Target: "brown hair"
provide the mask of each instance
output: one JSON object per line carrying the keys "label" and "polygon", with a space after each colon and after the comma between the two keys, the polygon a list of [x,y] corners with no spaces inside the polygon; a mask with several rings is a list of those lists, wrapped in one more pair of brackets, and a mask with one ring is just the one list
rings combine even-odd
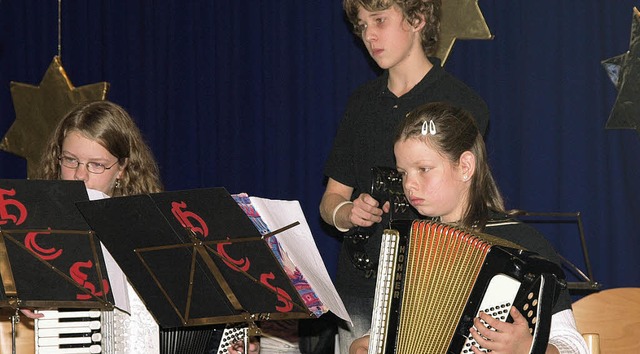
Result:
{"label": "brown hair", "polygon": [[60,157],[63,142],[66,136],[72,131],[78,132],[85,137],[97,142],[118,159],[118,163],[125,167],[120,179],[120,186],[114,189],[112,196],[124,196],[128,195],[161,192],[163,188],[160,180],[158,167],[151,151],[144,141],[138,128],[130,116],[120,105],[107,101],[94,101],[83,103],[77,106],[63,118],[58,125],[45,148],[41,161],[41,167],[36,178],[53,180],[61,178],[61,169],[58,158]]}
{"label": "brown hair", "polygon": [[[410,139],[418,139],[428,144],[454,164],[459,164],[461,154],[469,150],[475,157],[476,163],[475,172],[472,176],[468,199],[469,203],[463,216],[459,222],[460,226],[475,230],[482,231],[489,217],[489,210],[504,212],[504,201],[492,175],[488,162],[485,144],[473,118],[469,112],[442,102],[424,104],[410,112],[400,124],[394,142],[403,141]],[[433,122],[435,126],[435,134],[422,134],[424,122]]]}
{"label": "brown hair", "polygon": [[354,27],[354,33],[360,37],[362,33],[358,29],[358,12],[360,7],[372,12],[385,10],[395,5],[401,10],[405,18],[409,24],[414,24],[420,21],[424,21],[425,25],[421,31],[421,40],[424,53],[428,56],[432,56],[436,53],[440,30],[441,0],[343,0],[343,7],[347,17]]}

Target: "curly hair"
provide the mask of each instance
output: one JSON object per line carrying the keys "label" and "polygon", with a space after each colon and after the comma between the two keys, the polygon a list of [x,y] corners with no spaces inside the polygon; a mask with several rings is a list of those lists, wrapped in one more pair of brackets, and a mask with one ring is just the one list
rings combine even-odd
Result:
{"label": "curly hair", "polygon": [[[459,223],[460,226],[482,232],[488,220],[490,210],[507,213],[504,206],[504,201],[491,172],[488,160],[484,141],[471,114],[464,110],[443,102],[435,102],[423,105],[411,111],[399,125],[394,142],[404,141],[408,139],[418,139],[432,147],[455,165],[459,164],[462,153],[469,151],[475,156],[476,162],[475,172],[472,177],[467,209]],[[422,134],[423,124],[432,121],[435,125],[436,134]]]}
{"label": "curly hair", "polygon": [[82,136],[97,142],[118,159],[118,163],[125,168],[120,179],[119,187],[114,188],[113,196],[125,196],[129,195],[161,192],[163,188],[159,175],[159,169],[150,149],[144,141],[140,131],[128,113],[120,106],[109,101],[93,101],[79,104],[60,121],[46,146],[41,159],[41,165],[36,178],[53,180],[61,178],[61,167],[58,160],[60,156],[64,139],[71,132],[79,132]]}
{"label": "curly hair", "polygon": [[423,50],[427,56],[432,56],[436,53],[440,31],[441,0],[343,0],[343,7],[348,19],[354,27],[354,33],[361,37],[362,33],[358,29],[358,13],[360,6],[369,12],[385,10],[395,5],[401,10],[405,19],[411,24],[424,21],[425,25],[421,31],[421,41]]}

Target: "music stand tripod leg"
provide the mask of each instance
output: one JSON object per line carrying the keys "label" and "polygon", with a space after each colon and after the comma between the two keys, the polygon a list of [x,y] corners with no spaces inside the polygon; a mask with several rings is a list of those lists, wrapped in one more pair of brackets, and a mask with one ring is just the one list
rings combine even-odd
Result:
{"label": "music stand tripod leg", "polygon": [[19,310],[17,308],[15,312],[11,317],[11,321],[12,343],[12,354],[16,354],[16,324],[20,322],[19,314]]}

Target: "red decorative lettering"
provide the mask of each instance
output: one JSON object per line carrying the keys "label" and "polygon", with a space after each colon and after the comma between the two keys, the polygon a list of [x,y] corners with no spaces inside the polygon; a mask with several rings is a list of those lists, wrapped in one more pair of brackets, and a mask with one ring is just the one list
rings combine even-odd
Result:
{"label": "red decorative lettering", "polygon": [[62,253],[64,249],[48,248],[44,248],[39,246],[36,241],[36,236],[39,234],[49,234],[52,232],[49,231],[45,232],[28,232],[24,240],[24,243],[27,249],[31,250],[38,255],[41,259],[49,261],[58,258]]}
{"label": "red decorative lettering", "polygon": [[217,244],[217,252],[222,256],[222,260],[232,269],[238,271],[248,271],[250,267],[250,260],[246,257],[237,260],[228,255],[225,249],[225,246],[230,245],[230,241],[225,243],[221,243]]}
{"label": "red decorative lettering", "polygon": [[[171,205],[172,206],[171,210],[173,214],[183,227],[188,228],[195,232],[200,234],[204,237],[208,237],[208,226],[200,216],[193,212],[184,210],[187,206],[185,202],[172,202]],[[199,227],[194,226],[191,220],[195,220]]]}
{"label": "red decorative lettering", "polygon": [[[72,265],[70,269],[70,274],[73,279],[79,284],[90,291],[93,295],[98,296],[102,296],[103,292],[101,291],[96,292],[96,288],[94,284],[88,281],[88,275],[81,270],[81,268],[93,268],[93,263],[90,259],[86,262],[77,262]],[[87,300],[91,298],[91,295],[87,294],[77,294],[76,297],[79,300]],[[104,295],[109,292],[109,285],[107,280],[103,278]]]}
{"label": "red decorative lettering", "polygon": [[[5,196],[13,196],[16,194],[15,189],[7,190],[0,188],[0,225],[4,225],[8,223],[9,220],[11,220],[15,226],[22,224],[26,220],[27,214],[27,210],[25,206],[20,201],[13,199],[5,199]],[[13,215],[9,210],[9,206],[17,207],[17,214]]]}
{"label": "red decorative lettering", "polygon": [[269,273],[263,273],[260,277],[260,281],[269,288],[277,292],[277,296],[278,300],[283,305],[276,306],[276,310],[280,312],[290,312],[293,308],[293,302],[291,296],[284,290],[278,287],[276,287],[270,284],[269,281],[275,279],[275,275],[271,272]]}

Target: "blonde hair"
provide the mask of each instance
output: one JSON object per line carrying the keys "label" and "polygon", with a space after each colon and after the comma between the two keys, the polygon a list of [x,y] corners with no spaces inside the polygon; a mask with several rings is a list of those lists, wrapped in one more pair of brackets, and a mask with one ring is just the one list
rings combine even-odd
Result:
{"label": "blonde hair", "polygon": [[163,190],[159,175],[159,169],[150,149],[144,141],[139,129],[126,111],[120,106],[109,101],[94,101],[83,103],[77,106],[60,121],[49,141],[44,151],[41,161],[41,167],[36,178],[53,180],[61,178],[61,167],[58,160],[60,156],[64,139],[72,131],[79,132],[82,136],[97,142],[118,159],[118,163],[125,168],[120,177],[119,186],[114,189],[112,196],[123,196],[159,192]]}

